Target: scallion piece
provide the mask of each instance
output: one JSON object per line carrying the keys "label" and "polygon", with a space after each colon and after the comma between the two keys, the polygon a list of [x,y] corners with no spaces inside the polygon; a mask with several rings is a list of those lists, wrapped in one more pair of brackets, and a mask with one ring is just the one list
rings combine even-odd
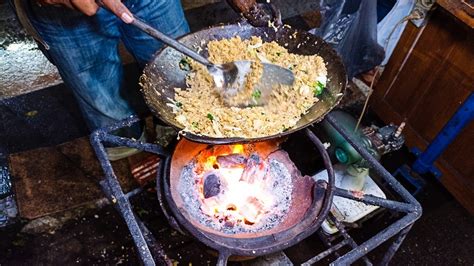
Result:
{"label": "scallion piece", "polygon": [[323,91],[325,87],[324,84],[319,81],[316,81],[313,85],[313,92],[315,97],[321,94]]}
{"label": "scallion piece", "polygon": [[255,101],[256,100],[260,99],[261,95],[261,91],[260,90],[256,90],[252,93],[252,97]]}
{"label": "scallion piece", "polygon": [[186,71],[190,71],[192,69],[190,64],[187,58],[183,58],[179,63],[179,65],[180,69]]}
{"label": "scallion piece", "polygon": [[208,112],[207,117],[210,121],[213,121],[214,119],[213,115],[210,113],[209,114]]}

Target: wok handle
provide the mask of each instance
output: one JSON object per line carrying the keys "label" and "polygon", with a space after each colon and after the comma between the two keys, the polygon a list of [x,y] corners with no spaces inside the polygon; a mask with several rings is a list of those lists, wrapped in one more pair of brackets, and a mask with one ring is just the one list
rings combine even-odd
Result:
{"label": "wok handle", "polygon": [[[134,26],[139,29],[158,40],[159,40],[180,52],[188,56],[202,64],[208,67],[214,67],[214,65],[204,57],[200,55],[193,50],[181,43],[154,28],[134,15],[134,19],[132,23],[128,24]],[[102,0],[96,0],[96,3],[101,7],[106,9],[110,11],[104,4]]]}

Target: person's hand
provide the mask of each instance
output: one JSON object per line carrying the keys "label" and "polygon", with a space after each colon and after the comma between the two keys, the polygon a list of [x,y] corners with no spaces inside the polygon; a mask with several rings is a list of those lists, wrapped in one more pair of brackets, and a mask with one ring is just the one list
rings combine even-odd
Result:
{"label": "person's hand", "polygon": [[[72,9],[75,9],[89,16],[92,16],[96,14],[99,8],[99,6],[95,0],[38,0],[39,4],[50,5],[62,5]],[[100,4],[111,11],[118,17],[122,19],[125,23],[129,23],[133,22],[134,18],[132,14],[124,4],[119,0],[99,0]]]}

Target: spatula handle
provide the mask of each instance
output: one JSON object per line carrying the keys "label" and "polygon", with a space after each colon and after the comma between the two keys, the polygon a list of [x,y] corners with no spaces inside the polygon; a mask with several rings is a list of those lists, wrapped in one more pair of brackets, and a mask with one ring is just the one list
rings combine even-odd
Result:
{"label": "spatula handle", "polygon": [[159,40],[180,52],[188,56],[202,64],[206,66],[213,66],[213,64],[193,50],[165,34],[152,27],[143,21],[137,18],[136,17],[130,25],[132,25],[138,28],[153,37]]}

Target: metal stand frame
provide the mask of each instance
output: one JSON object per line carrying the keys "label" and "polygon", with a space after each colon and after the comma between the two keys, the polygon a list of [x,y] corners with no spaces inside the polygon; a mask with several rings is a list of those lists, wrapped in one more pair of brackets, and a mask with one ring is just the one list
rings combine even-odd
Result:
{"label": "metal stand frame", "polygon": [[[368,240],[358,245],[347,232],[343,224],[338,221],[333,215],[327,216],[336,226],[343,237],[341,242],[334,244],[321,236],[328,249],[322,252],[305,263],[305,266],[316,262],[333,253],[337,258],[331,265],[346,265],[362,258],[368,266],[372,263],[364,256],[368,253],[393,237],[396,237],[386,252],[381,264],[386,266],[400,246],[413,224],[422,215],[422,209],[420,205],[412,195],[374,158],[342,127],[338,123],[335,118],[328,114],[325,119],[353,146],[370,165],[372,170],[387,182],[390,187],[401,197],[402,201],[397,201],[376,197],[372,195],[364,195],[356,191],[350,191],[334,187],[334,195],[378,206],[405,214],[402,218],[387,227]],[[159,168],[158,174],[162,173],[162,167],[165,163],[169,163],[171,153],[158,145],[115,136],[109,133],[139,121],[135,116],[106,128],[95,131],[91,136],[91,142],[106,176],[101,183],[104,192],[119,212],[125,221],[129,229],[136,246],[139,255],[144,265],[171,265],[171,261],[164,252],[159,242],[153,236],[142,221],[133,213],[129,198],[140,191],[135,191],[125,194],[122,189],[107,157],[104,144],[115,146],[125,146],[156,154],[163,160]],[[338,252],[347,244],[353,249],[342,255]],[[308,128],[305,132],[310,139],[314,136]],[[317,235],[323,236],[321,229]],[[175,219],[167,219],[172,221]]]}

